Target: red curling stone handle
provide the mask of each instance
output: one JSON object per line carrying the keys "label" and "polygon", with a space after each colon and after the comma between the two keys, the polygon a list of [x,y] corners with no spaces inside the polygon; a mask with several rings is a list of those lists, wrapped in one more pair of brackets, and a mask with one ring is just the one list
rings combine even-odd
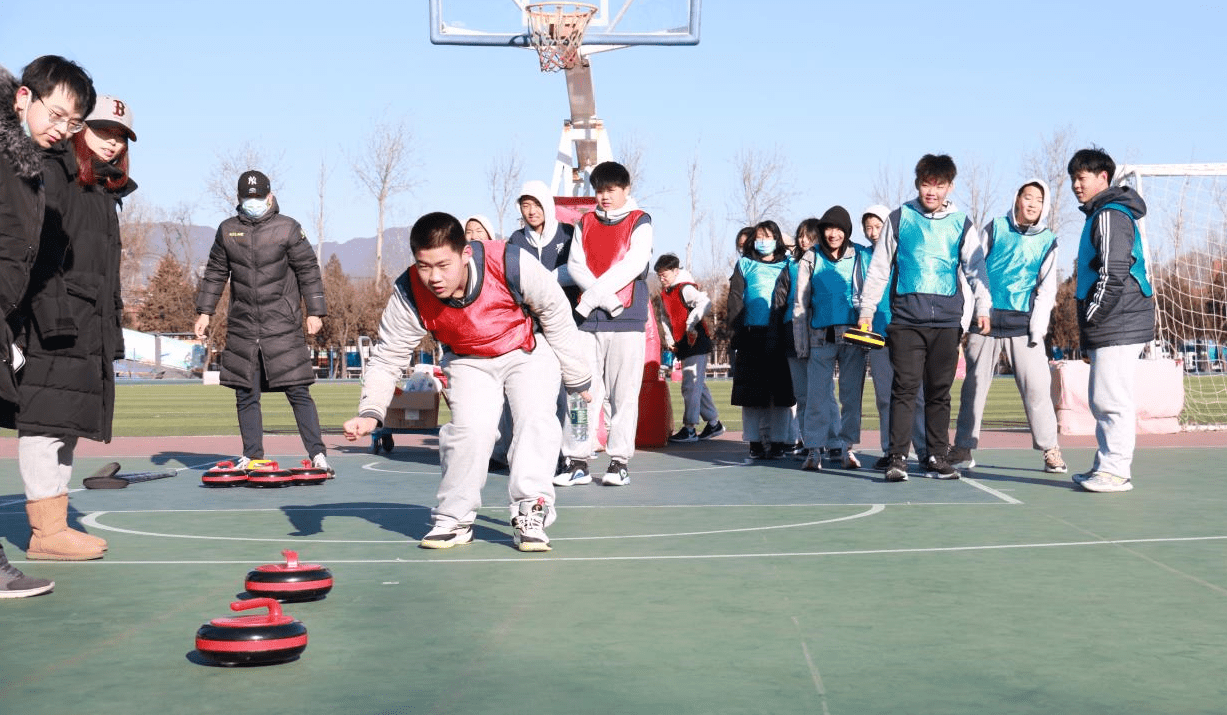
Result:
{"label": "red curling stone handle", "polygon": [[286,566],[290,568],[296,568],[299,566],[298,559],[298,555],[296,551],[288,549],[281,552],[286,559]]}
{"label": "red curling stone handle", "polygon": [[269,617],[279,617],[283,615],[280,604],[276,599],[267,597],[262,597],[247,600],[232,602],[230,605],[231,610],[238,612],[239,611],[249,610],[259,608],[267,608]]}

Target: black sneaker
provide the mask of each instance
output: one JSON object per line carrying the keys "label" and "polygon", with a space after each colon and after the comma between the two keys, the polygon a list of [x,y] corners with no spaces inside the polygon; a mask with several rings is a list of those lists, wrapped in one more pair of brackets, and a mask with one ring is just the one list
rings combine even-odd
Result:
{"label": "black sneaker", "polygon": [[772,442],[767,455],[767,459],[779,459],[784,457],[787,451],[791,451],[785,443],[781,442]]}
{"label": "black sneaker", "polygon": [[698,440],[704,440],[713,438],[724,434],[725,428],[721,421],[717,420],[714,424],[710,423],[706,424],[702,431],[698,435]]}
{"label": "black sneaker", "polygon": [[842,462],[843,450],[839,448],[833,448],[826,451],[826,457],[834,466],[840,466]]}
{"label": "black sneaker", "polygon": [[977,466],[972,456],[970,448],[951,446],[947,454],[946,461],[955,468],[970,469]]}
{"label": "black sneaker", "polygon": [[874,462],[873,469],[881,471],[886,469],[890,464],[890,459],[888,455],[883,455]]}
{"label": "black sneaker", "polygon": [[759,442],[750,442],[750,459],[755,460],[767,459],[767,455],[763,443]]}
{"label": "black sneaker", "polygon": [[700,439],[694,428],[689,426],[684,426],[677,432],[669,437],[669,441],[676,443],[687,443],[696,442]]}
{"label": "black sneaker", "polygon": [[612,459],[608,465],[606,473],[602,476],[601,483],[605,486],[624,486],[629,485],[630,481],[627,464],[617,459]]}
{"label": "black sneaker", "polygon": [[888,458],[888,465],[884,472],[884,477],[886,481],[893,482],[900,482],[908,480],[907,464],[904,456],[900,454],[891,454]]}
{"label": "black sneaker", "polygon": [[930,455],[925,465],[926,473],[926,477],[933,479],[940,479],[945,480],[958,479],[962,476],[945,458],[934,455]]}
{"label": "black sneaker", "polygon": [[799,460],[805,460],[808,456],[809,451],[804,445],[802,441],[798,440],[793,446],[790,451],[793,458]]}

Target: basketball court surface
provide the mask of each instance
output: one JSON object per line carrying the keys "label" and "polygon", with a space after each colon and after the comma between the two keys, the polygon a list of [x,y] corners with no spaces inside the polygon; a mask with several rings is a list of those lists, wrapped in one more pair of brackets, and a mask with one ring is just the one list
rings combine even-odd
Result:
{"label": "basketball court surface", "polygon": [[[560,488],[550,554],[522,554],[511,547],[504,473],[490,474],[473,544],[445,551],[419,550],[440,474],[433,435],[399,436],[392,454],[371,455],[368,444],[327,437],[337,477],[324,485],[268,489],[202,487],[199,477],[237,438],[123,439],[79,449],[70,518],[111,543],[105,560],[82,563],[25,562],[27,525],[15,459],[0,462],[0,535],[11,560],[27,573],[56,580],[53,594],[0,603],[0,704],[4,713],[624,713],[1222,713],[1227,679],[1227,511],[1217,439],[1185,434],[1139,441],[1133,493],[1097,495],[1076,490],[1066,475],[1045,475],[1021,434],[987,433],[975,467],[961,481],[912,480],[889,485],[873,470],[802,472],[796,460],[745,463],[745,445],[732,434],[707,442],[640,451],[633,460],[631,486]],[[302,658],[282,665],[236,668],[206,666],[194,651],[194,632],[242,595],[247,570],[278,561],[286,547],[332,570],[336,586],[324,600],[284,605],[310,632]],[[106,491],[79,490],[80,479],[113,458],[128,472],[172,467],[177,476]],[[301,448],[296,438],[269,437],[270,454],[290,463]],[[1065,450],[1071,468],[1086,468],[1093,452],[1084,438]]]}

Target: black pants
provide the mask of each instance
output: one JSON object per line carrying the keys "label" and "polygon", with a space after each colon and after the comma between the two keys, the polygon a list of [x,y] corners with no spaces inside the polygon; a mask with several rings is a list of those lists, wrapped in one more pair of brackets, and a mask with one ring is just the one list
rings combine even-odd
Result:
{"label": "black pants", "polygon": [[949,445],[949,428],[951,408],[950,393],[957,365],[961,328],[931,328],[889,325],[887,329],[888,342],[894,375],[891,389],[890,424],[890,453],[906,455],[911,438],[917,392],[923,382],[927,452],[931,455],[945,455]]}
{"label": "black pants", "polygon": [[[260,401],[262,392],[270,391],[264,370],[262,356],[257,355],[253,389],[235,388],[239,428],[243,444],[243,455],[252,459],[264,458],[262,413]],[[317,409],[307,385],[298,385],[278,389],[284,392],[291,406],[304,447],[310,458],[325,452]]]}

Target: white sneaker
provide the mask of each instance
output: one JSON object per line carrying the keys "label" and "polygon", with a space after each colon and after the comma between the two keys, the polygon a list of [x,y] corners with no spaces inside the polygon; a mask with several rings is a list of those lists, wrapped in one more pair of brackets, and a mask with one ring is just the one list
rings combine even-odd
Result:
{"label": "white sneaker", "polygon": [[473,539],[472,525],[450,524],[443,526],[435,526],[419,543],[419,548],[432,549],[446,549],[471,543]]}
{"label": "white sneaker", "polygon": [[311,464],[313,468],[327,471],[329,475],[335,475],[335,471],[330,466],[327,461],[324,453],[319,453],[312,459]]}
{"label": "white sneaker", "polygon": [[1101,471],[1096,471],[1083,480],[1078,482],[1083,489],[1093,492],[1106,493],[1123,492],[1132,490],[1133,486],[1130,479],[1114,475]]}
{"label": "white sneaker", "polygon": [[852,470],[861,468],[861,464],[851,448],[845,450],[842,460],[842,468]]}
{"label": "white sneaker", "polygon": [[544,530],[550,508],[545,502],[544,497],[539,497],[534,500],[530,499],[519,502],[516,516],[512,516],[511,523],[514,531],[513,536],[513,542],[517,549],[523,552],[542,552],[551,550],[549,539]]}
{"label": "white sneaker", "polygon": [[245,456],[241,456],[234,464],[234,470],[247,470],[250,468],[250,464],[253,460]]}

